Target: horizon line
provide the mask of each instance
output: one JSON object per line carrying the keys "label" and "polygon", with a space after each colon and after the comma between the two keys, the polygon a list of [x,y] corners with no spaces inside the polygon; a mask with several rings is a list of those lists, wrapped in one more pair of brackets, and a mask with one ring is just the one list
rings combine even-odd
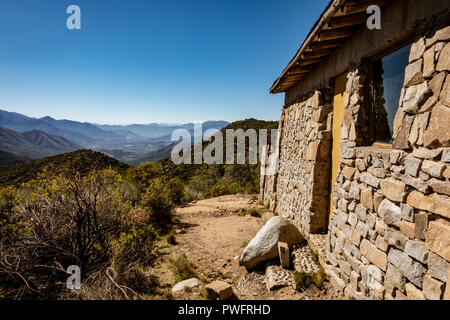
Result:
{"label": "horizon line", "polygon": [[119,126],[142,125],[149,125],[156,124],[154,125],[176,126],[190,124],[212,122],[224,122],[231,123],[239,120],[228,121],[220,119],[221,120],[215,120],[211,119],[205,120],[198,120],[183,122],[137,122],[115,123],[101,123],[93,121],[93,122],[88,121],[76,120],[64,118],[57,119],[49,115],[41,116],[43,117],[30,116],[26,114],[15,111],[11,111],[11,109],[6,108],[2,107],[0,110],[5,112],[18,114],[26,117],[35,119],[39,120],[47,117],[53,119],[57,121],[72,121],[81,123],[85,123],[94,125],[111,126]]}

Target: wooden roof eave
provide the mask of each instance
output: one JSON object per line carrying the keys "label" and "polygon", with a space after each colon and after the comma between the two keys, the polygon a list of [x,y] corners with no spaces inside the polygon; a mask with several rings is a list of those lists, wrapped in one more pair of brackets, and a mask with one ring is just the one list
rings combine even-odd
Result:
{"label": "wooden roof eave", "polygon": [[327,7],[310,31],[307,37],[301,46],[298,50],[296,54],[291,60],[287,67],[283,71],[280,76],[276,79],[271,88],[269,93],[279,93],[285,91],[278,91],[277,88],[285,77],[289,69],[297,62],[300,57],[301,52],[304,50],[315,37],[317,32],[330,17],[333,14],[338,11],[340,7],[344,2],[346,0],[331,0]]}
{"label": "wooden roof eave", "polygon": [[367,16],[366,10],[369,5],[373,5],[386,6],[391,0],[332,0],[313,27],[294,57],[273,84],[270,90],[271,94],[284,92],[290,89],[297,81],[297,74],[302,74],[302,78],[312,70],[311,66],[322,61],[326,57],[333,53],[336,48],[344,43],[347,39],[351,38],[354,33],[359,27],[365,23]]}

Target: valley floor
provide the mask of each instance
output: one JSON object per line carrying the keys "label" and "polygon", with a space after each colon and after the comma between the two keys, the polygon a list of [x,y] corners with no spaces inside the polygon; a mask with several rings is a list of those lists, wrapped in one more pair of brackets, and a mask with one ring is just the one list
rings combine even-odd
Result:
{"label": "valley floor", "polygon": [[[161,255],[153,270],[159,277],[161,287],[165,292],[169,292],[175,283],[173,274],[170,270],[169,259],[184,253],[190,261],[195,264],[198,278],[204,282],[222,280],[232,285],[235,299],[259,299],[263,300],[274,299],[292,299],[299,300],[322,299],[337,299],[329,283],[325,281],[323,288],[319,289],[313,285],[307,290],[303,292],[296,291],[292,286],[288,286],[268,292],[265,283],[264,271],[254,271],[249,273],[243,266],[239,266],[238,258],[247,244],[273,214],[256,203],[255,197],[244,195],[228,195],[199,201],[177,209],[175,215],[179,220],[176,229],[176,238],[177,244],[168,246],[161,250]],[[173,294],[173,299],[204,299],[204,288],[194,288],[188,292],[183,291]],[[258,208],[262,210],[262,217],[257,217],[246,215],[238,215],[241,209],[247,210],[253,208]]]}

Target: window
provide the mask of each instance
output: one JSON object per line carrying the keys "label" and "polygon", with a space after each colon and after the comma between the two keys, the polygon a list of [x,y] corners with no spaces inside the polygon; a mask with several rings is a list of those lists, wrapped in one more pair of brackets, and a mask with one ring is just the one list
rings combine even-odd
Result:
{"label": "window", "polygon": [[372,123],[373,142],[392,144],[393,140],[393,124],[396,113],[398,109],[400,96],[404,81],[404,72],[408,64],[410,49],[411,45],[407,45],[379,59],[373,61],[371,69],[372,112],[373,116]]}

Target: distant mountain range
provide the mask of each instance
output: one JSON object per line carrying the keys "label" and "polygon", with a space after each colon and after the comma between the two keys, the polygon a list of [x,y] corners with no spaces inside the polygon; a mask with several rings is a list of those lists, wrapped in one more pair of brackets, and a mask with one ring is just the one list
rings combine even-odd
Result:
{"label": "distant mountain range", "polygon": [[[153,158],[159,154],[166,155],[167,151],[162,153],[157,151],[172,144],[171,137],[172,132],[177,129],[186,129],[194,136],[194,123],[178,124],[165,124],[157,123],[122,125],[105,125],[67,120],[57,120],[48,116],[41,118],[33,118],[17,113],[0,110],[0,127],[14,131],[12,132],[2,130],[3,137],[0,143],[0,150],[17,155],[34,159],[84,148],[91,149],[103,152],[120,160],[130,163],[136,163],[143,159]],[[203,132],[210,129],[220,130],[229,123],[225,121],[207,121],[202,124]]]}
{"label": "distant mountain range", "polygon": [[[83,176],[87,175],[94,169],[112,168],[125,175],[130,165],[102,153],[90,150],[79,150],[75,151],[30,161],[0,167],[0,187],[11,186],[18,186],[34,178],[45,169],[52,174],[60,174],[78,172]],[[138,164],[145,161],[159,161],[163,167],[165,174],[168,178],[177,177],[186,183],[195,178],[199,181],[211,181],[212,177],[224,179],[216,182],[222,186],[231,184],[230,180],[238,185],[249,184],[255,188],[259,188],[259,173],[257,165],[246,165],[234,167],[231,171],[226,169],[226,165],[220,164],[209,165],[204,163],[200,165],[192,164],[186,164],[176,165],[171,161],[170,154],[173,144],[155,151],[144,155],[144,157],[131,164]],[[225,129],[256,129],[266,129],[270,135],[270,129],[276,129],[279,124],[275,121],[265,121],[253,119],[248,119],[241,121],[234,122],[219,131],[225,136]],[[0,151],[0,159],[4,158],[14,162],[29,160],[7,152]],[[115,150],[119,156],[123,156],[119,150]],[[10,129],[3,129],[2,132],[6,131],[10,133]],[[210,142],[204,141],[204,147]],[[209,182],[201,185],[207,186]],[[269,136],[267,141],[271,141]],[[226,150],[226,140],[224,146]],[[248,145],[245,150],[248,151]]]}
{"label": "distant mountain range", "polygon": [[[149,124],[135,124],[123,126],[117,125],[104,125],[92,124],[97,127],[106,131],[117,133],[120,132],[127,131],[131,132],[137,136],[137,137],[151,139],[159,139],[163,138],[168,141],[170,141],[171,135],[174,130],[179,129],[185,129],[190,131],[192,136],[194,136],[194,123],[178,124],[165,124],[151,123]],[[219,130],[229,124],[228,122],[224,121],[207,121],[202,123],[202,128],[203,132],[210,129],[215,129]]]}
{"label": "distant mountain range", "polygon": [[0,150],[14,155],[32,159],[36,159],[50,156],[58,154],[77,150],[82,148],[81,146],[69,140],[59,136],[48,134],[42,131],[34,130],[23,132],[19,132],[6,128],[0,127]]}

